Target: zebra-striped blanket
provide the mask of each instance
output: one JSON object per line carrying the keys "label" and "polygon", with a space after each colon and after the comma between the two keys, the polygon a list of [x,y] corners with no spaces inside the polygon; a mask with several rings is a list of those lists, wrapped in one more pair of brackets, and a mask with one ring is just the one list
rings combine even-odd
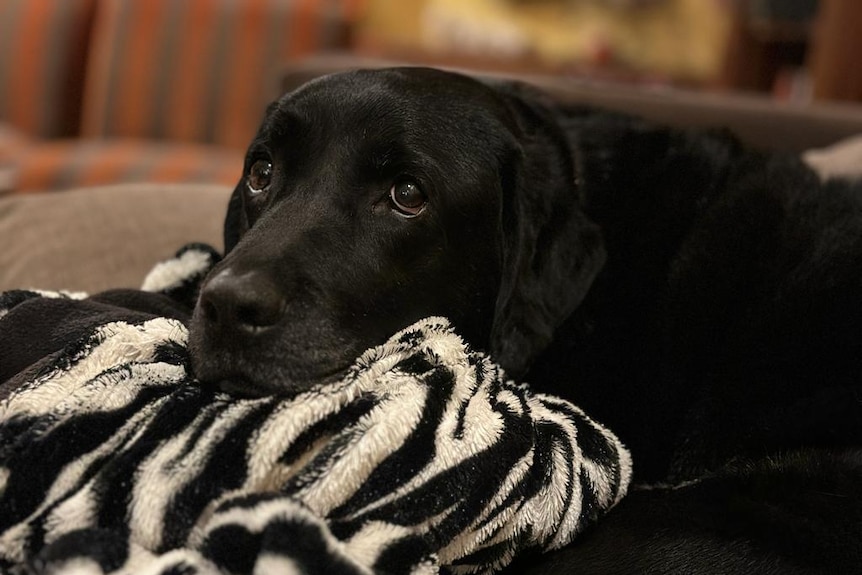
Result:
{"label": "zebra-striped blanket", "polygon": [[[343,379],[291,397],[235,398],[200,385],[187,372],[186,331],[181,311],[173,315],[163,295],[128,291],[92,298],[72,294],[19,291],[0,295],[0,342],[31,338],[22,353],[45,355],[36,362],[0,355],[1,360],[28,364],[0,387],[0,500],[0,571],[28,573],[120,573],[181,574],[204,573],[384,573],[491,572],[507,564],[520,549],[561,547],[623,497],[631,475],[630,457],[616,437],[573,405],[513,383],[487,357],[468,348],[443,318],[424,319],[362,355]],[[212,258],[194,247],[154,271],[146,286],[174,296],[188,296]]]}

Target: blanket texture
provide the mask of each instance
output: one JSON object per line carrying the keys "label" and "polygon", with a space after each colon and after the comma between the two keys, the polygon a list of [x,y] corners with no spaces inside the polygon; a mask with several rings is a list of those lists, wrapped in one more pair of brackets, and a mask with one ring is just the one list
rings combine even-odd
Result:
{"label": "blanket texture", "polygon": [[142,291],[111,292],[94,296],[54,292],[16,291],[0,295],[0,441],[0,571],[15,573],[112,573],[183,574],[206,573],[298,573],[357,574],[382,573],[493,572],[525,548],[551,549],[564,545],[623,497],[631,476],[630,456],[614,435],[572,404],[513,383],[487,357],[468,348],[444,318],[428,318],[360,356],[343,379],[291,397],[235,398],[197,383],[187,370],[186,323],[196,287],[218,256],[212,249],[196,244],[153,270]]}

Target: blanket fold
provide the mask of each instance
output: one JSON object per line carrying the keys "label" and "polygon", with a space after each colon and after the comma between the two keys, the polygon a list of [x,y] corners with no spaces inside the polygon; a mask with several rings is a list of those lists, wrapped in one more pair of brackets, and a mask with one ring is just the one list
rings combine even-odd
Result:
{"label": "blanket fold", "polygon": [[0,482],[0,569],[40,573],[325,573],[329,574],[491,572],[509,563],[516,552],[529,548],[553,549],[566,544],[624,496],[631,476],[631,460],[619,439],[572,404],[512,382],[489,358],[467,346],[445,318],[423,319],[361,355],[341,380],[290,397],[236,398],[197,383],[188,370],[186,321],[195,286],[218,257],[211,248],[195,245],[156,268],[144,285],[149,290],[96,296],[27,291],[0,294],[0,338],[9,344],[0,367]]}

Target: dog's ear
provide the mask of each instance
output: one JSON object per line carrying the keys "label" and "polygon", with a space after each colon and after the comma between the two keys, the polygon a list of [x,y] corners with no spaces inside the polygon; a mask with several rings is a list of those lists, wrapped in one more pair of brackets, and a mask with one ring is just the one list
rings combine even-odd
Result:
{"label": "dog's ear", "polygon": [[244,184],[244,178],[241,178],[234,190],[229,200],[223,228],[224,253],[225,255],[231,251],[248,228],[248,224],[242,198],[242,191]]}
{"label": "dog's ear", "polygon": [[522,376],[539,353],[551,342],[555,331],[583,300],[605,261],[606,254],[600,228],[581,211],[575,163],[569,143],[555,116],[558,112],[530,89],[518,84],[496,84],[496,88],[508,103],[512,113],[511,120],[519,149],[503,182],[503,271],[491,334],[490,353],[514,378]]}

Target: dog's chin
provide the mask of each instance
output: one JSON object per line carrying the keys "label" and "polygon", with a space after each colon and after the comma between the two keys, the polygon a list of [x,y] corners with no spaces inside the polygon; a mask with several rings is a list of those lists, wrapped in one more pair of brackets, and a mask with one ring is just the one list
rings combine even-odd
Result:
{"label": "dog's chin", "polygon": [[305,361],[286,352],[249,354],[249,352],[209,345],[204,338],[196,338],[194,333],[189,345],[191,373],[202,385],[212,387],[235,396],[252,398],[276,395],[281,396],[292,396],[317,386],[338,381],[346,374],[352,362],[348,357],[334,356],[319,357],[315,362]]}
{"label": "dog's chin", "polygon": [[[292,396],[320,385],[334,382],[343,377],[364,349],[364,342],[344,337],[345,329],[311,327],[296,321],[293,329],[274,329],[267,333],[241,338],[208,327],[197,310],[190,326],[188,349],[192,374],[203,384],[237,396],[258,397],[274,395]],[[318,320],[315,325],[329,325]]]}
{"label": "dog's chin", "polygon": [[229,368],[195,360],[193,354],[192,359],[192,371],[195,377],[202,385],[214,387],[220,391],[234,396],[246,398],[256,398],[270,396],[293,396],[315,387],[340,380],[347,372],[349,366],[335,367],[323,371],[301,374],[281,369],[263,369],[259,366],[255,369],[242,369],[243,362],[237,362]]}

